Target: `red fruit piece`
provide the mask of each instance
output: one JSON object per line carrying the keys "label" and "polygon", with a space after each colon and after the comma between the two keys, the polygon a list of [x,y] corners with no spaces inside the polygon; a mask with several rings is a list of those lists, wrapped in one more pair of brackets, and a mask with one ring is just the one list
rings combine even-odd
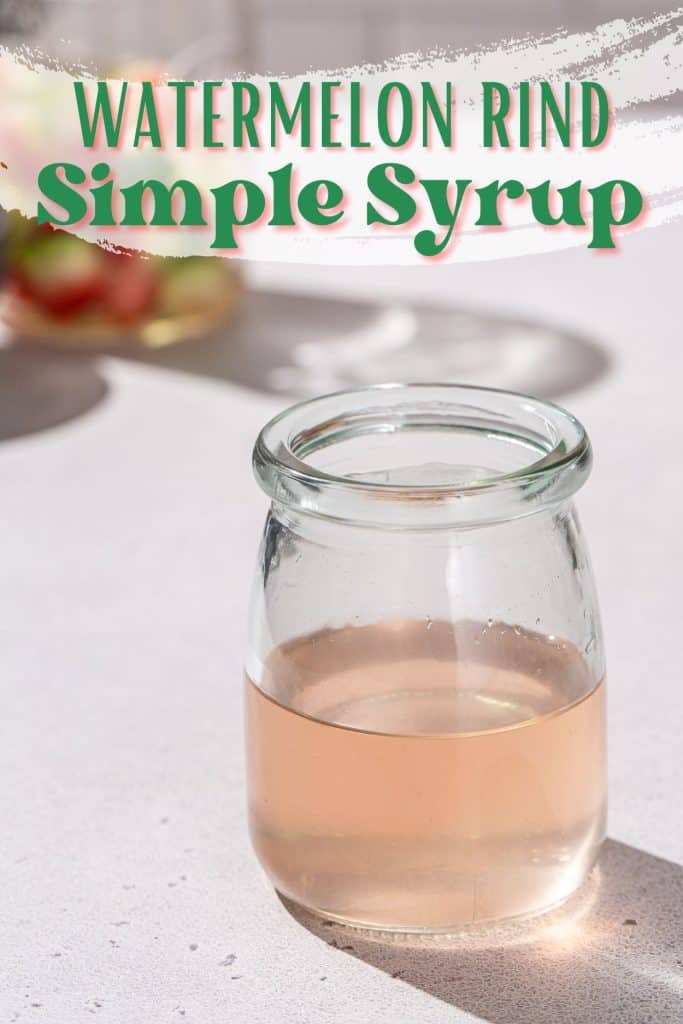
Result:
{"label": "red fruit piece", "polygon": [[20,293],[55,317],[66,317],[76,314],[99,298],[104,284],[102,252],[96,246],[63,232],[39,233],[21,247],[11,271],[19,287]]}
{"label": "red fruit piece", "polygon": [[106,289],[103,296],[103,310],[106,316],[118,323],[131,324],[141,319],[151,312],[158,294],[158,276],[152,264],[137,255],[117,254],[111,254],[107,262],[107,276]]}

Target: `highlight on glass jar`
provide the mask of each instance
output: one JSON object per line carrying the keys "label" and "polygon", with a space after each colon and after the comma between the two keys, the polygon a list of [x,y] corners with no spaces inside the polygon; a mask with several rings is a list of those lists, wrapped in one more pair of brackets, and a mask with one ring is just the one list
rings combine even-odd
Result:
{"label": "highlight on glass jar", "polygon": [[279,893],[325,918],[383,930],[433,932],[538,913],[561,903],[583,882],[595,862],[605,830],[604,660],[598,610],[588,555],[571,498],[589,474],[592,449],[582,425],[562,408],[527,396],[482,388],[423,384],[382,386],[329,395],[294,406],[266,424],[255,445],[254,466],[258,481],[271,498],[253,591],[246,679],[246,733],[249,816],[252,846]]}

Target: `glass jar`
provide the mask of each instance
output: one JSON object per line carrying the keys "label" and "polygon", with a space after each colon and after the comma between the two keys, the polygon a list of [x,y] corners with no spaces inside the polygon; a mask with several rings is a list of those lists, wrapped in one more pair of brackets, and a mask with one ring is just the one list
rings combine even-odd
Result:
{"label": "glass jar", "polygon": [[269,422],[255,443],[254,464],[257,479],[271,499],[252,600],[246,691],[247,776],[251,838],[258,857],[279,893],[328,919],[394,931],[445,931],[468,924],[537,913],[558,904],[581,884],[595,861],[605,830],[604,660],[598,610],[588,556],[571,498],[591,470],[591,448],[582,424],[560,407],[522,395],[482,388],[420,384],[383,386],[335,394],[296,405]]}

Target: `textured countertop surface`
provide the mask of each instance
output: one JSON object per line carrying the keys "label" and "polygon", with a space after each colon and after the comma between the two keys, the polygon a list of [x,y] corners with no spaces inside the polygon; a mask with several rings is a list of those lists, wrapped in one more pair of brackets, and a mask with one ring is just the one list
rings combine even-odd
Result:
{"label": "textured countertop surface", "polygon": [[[507,933],[454,940],[448,948],[389,946],[293,917],[274,896],[247,845],[244,810],[241,703],[246,601],[266,501],[251,478],[250,451],[258,427],[287,400],[233,382],[227,369],[191,351],[141,362],[110,357],[69,368],[49,357],[0,351],[0,427],[10,438],[0,443],[1,663],[0,1022],[59,1024],[291,1024],[488,1021],[492,1024],[673,1024],[683,1019],[683,794],[681,649],[683,356],[680,333],[680,256],[683,227],[668,227],[629,236],[619,256],[593,255],[584,250],[486,265],[383,271],[256,268],[254,302],[277,304],[277,289],[383,304],[395,318],[414,302],[471,306],[566,329],[571,377],[573,337],[591,343],[584,383],[562,395],[562,380],[546,385],[587,424],[596,452],[594,475],[578,498],[601,596],[609,667],[610,838],[596,878],[561,915]],[[69,373],[71,410],[60,407],[62,373]],[[66,421],[42,431],[41,416]],[[488,383],[509,383],[490,369]]]}

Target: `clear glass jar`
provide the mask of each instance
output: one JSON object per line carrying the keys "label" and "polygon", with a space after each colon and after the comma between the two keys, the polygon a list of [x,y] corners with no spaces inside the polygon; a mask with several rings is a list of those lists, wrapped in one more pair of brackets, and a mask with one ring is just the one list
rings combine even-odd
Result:
{"label": "clear glass jar", "polygon": [[268,423],[256,442],[253,467],[270,500],[252,602],[246,693],[247,770],[250,828],[256,854],[279,893],[330,919],[393,931],[435,931],[540,912],[560,902],[581,884],[595,861],[605,829],[604,656],[590,563],[571,498],[591,470],[591,449],[585,431],[572,415],[551,404],[513,393],[451,385],[393,385],[334,394],[294,406]]}

